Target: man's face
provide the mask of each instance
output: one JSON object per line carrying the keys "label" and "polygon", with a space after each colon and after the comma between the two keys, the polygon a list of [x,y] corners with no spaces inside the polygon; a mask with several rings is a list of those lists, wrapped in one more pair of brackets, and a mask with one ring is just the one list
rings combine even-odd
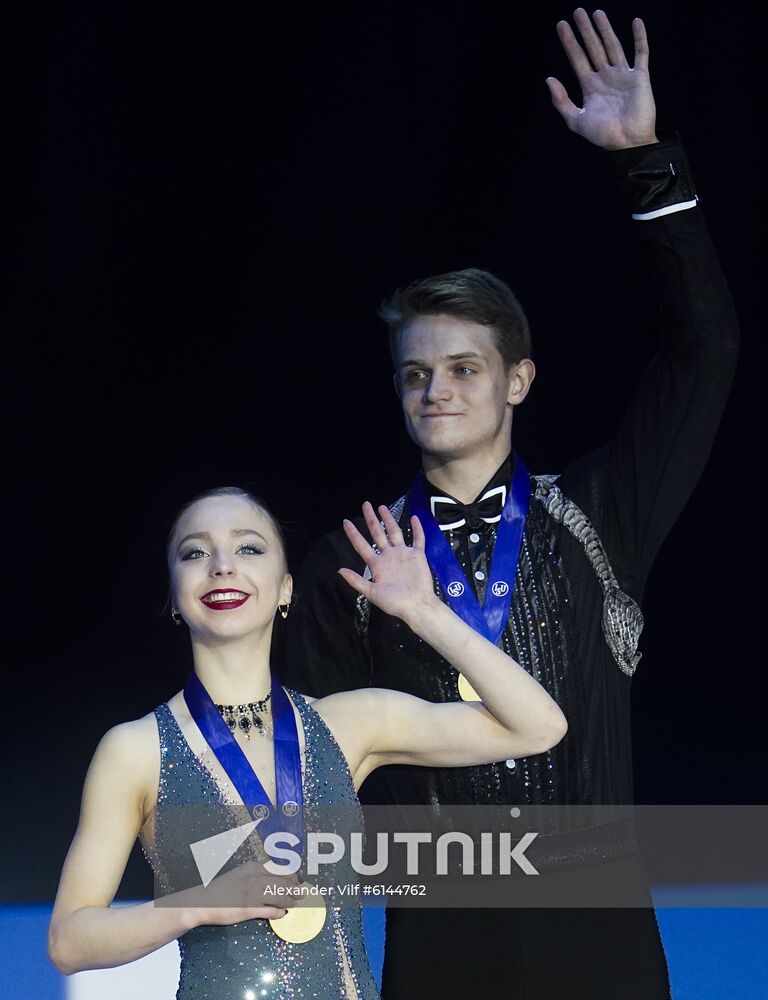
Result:
{"label": "man's face", "polygon": [[396,388],[401,399],[408,433],[423,453],[442,460],[454,460],[469,456],[502,440],[509,442],[512,422],[512,406],[524,397],[527,385],[521,396],[516,364],[506,372],[491,329],[471,321],[442,314],[415,318],[401,334],[397,354]]}

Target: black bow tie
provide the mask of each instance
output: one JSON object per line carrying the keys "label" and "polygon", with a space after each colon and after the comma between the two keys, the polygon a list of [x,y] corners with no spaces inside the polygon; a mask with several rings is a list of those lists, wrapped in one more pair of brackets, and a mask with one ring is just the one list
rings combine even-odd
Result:
{"label": "black bow tie", "polygon": [[441,530],[445,531],[464,526],[476,527],[484,523],[489,524],[499,522],[506,499],[507,487],[503,485],[489,489],[472,504],[465,505],[448,496],[433,496],[430,501],[431,511]]}

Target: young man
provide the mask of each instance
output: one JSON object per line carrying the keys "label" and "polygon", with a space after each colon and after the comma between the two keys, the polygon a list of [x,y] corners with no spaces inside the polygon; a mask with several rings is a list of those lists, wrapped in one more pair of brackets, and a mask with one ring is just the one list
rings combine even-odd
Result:
{"label": "young man", "polygon": [[[429,554],[437,591],[534,675],[556,699],[568,720],[568,735],[556,749],[536,757],[465,769],[390,768],[370,800],[410,803],[511,804],[619,804],[632,802],[629,689],[643,620],[638,605],[654,555],[690,495],[706,461],[733,376],[739,334],[730,298],[706,231],[682,149],[676,137],[658,141],[648,68],[648,46],[643,22],[634,21],[635,62],[631,69],[605,14],[574,13],[582,45],[565,21],[557,31],[583,91],[583,109],[575,107],[559,80],[547,80],[553,102],[571,130],[608,151],[630,205],[646,268],[637,287],[658,300],[662,342],[615,436],[602,448],[568,466],[555,484],[530,477],[510,446],[514,408],[525,399],[534,377],[527,323],[511,291],[492,275],[472,270],[429,278],[397,293],[384,310],[396,367],[395,381],[409,434],[421,450],[422,472],[393,511],[405,528],[416,511],[432,536]],[[383,997],[502,997],[655,1000],[669,995],[666,965],[652,909],[389,910]],[[376,613],[337,575],[338,566],[361,567],[339,531],[319,541],[305,563],[288,635],[288,664],[311,694],[369,685],[397,688],[435,701],[474,696],[448,661],[432,654],[402,623]],[[601,857],[607,864],[628,865],[619,845],[604,843]]]}

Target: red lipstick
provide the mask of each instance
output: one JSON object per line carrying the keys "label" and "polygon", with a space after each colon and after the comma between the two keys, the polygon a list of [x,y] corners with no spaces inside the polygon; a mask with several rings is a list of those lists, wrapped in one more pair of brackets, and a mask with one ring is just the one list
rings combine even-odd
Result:
{"label": "red lipstick", "polygon": [[[202,596],[200,600],[208,609],[216,611],[229,610],[237,608],[241,606],[248,600],[251,595],[233,588],[227,589],[215,589]],[[232,595],[226,599],[225,595]]]}

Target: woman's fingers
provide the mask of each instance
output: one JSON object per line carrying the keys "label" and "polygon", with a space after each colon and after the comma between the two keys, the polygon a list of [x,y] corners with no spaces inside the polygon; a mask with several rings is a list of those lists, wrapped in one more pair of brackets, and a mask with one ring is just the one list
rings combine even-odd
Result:
{"label": "woman's fingers", "polygon": [[371,503],[367,501],[363,505],[363,515],[371,537],[378,548],[382,551],[387,547],[389,543],[386,532],[381,522],[378,518]]}
{"label": "woman's fingers", "polygon": [[346,535],[356,553],[369,565],[376,555],[375,551],[370,544],[356,527],[353,522],[348,519],[343,519],[343,527]]}
{"label": "woman's fingers", "polygon": [[219,908],[212,908],[206,912],[206,923],[213,925],[231,925],[252,919],[279,919],[286,915],[288,909],[272,906],[261,906],[241,907],[227,906]]}
{"label": "woman's fingers", "polygon": [[[378,508],[378,516],[370,502],[366,501],[362,508],[363,516],[375,548],[368,542],[351,520],[344,519],[343,528],[354,550],[372,571],[376,577],[375,566],[378,558],[390,548],[405,546],[405,540],[401,528],[389,509],[384,504]],[[371,583],[350,569],[344,569],[339,571],[343,577],[353,588],[367,597]],[[419,523],[418,536],[414,533],[414,547],[424,548],[424,535]]]}
{"label": "woman's fingers", "polygon": [[371,582],[367,580],[362,576],[349,568],[340,568],[337,572],[353,589],[367,598],[370,596]]}
{"label": "woman's fingers", "polygon": [[413,539],[413,548],[423,552],[425,549],[425,534],[419,518],[414,514],[411,518],[411,524]]}
{"label": "woman's fingers", "polygon": [[384,525],[389,543],[393,545],[400,545],[404,544],[404,538],[402,532],[398,523],[393,516],[389,508],[384,505],[380,505],[378,509],[379,515]]}

